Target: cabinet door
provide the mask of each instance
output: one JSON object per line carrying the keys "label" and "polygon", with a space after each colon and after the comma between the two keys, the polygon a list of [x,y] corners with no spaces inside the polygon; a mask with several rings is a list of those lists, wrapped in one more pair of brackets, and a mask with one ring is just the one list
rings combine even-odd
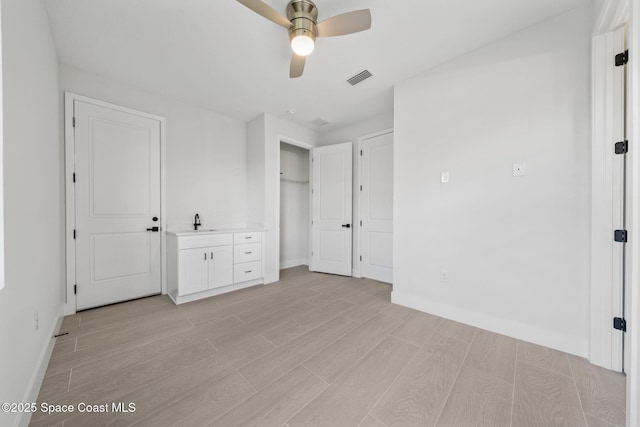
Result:
{"label": "cabinet door", "polygon": [[209,263],[209,287],[210,289],[229,285],[233,283],[233,246],[229,245],[230,246],[220,246],[208,248],[209,254],[211,260]]}
{"label": "cabinet door", "polygon": [[179,272],[178,293],[180,296],[208,290],[208,278],[209,254],[206,248],[198,248],[196,249],[184,249],[179,251]]}

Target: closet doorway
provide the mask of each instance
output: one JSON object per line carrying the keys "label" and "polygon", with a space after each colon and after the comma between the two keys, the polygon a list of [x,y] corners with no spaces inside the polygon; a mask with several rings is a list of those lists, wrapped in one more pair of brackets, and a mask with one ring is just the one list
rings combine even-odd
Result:
{"label": "closet doorway", "polygon": [[310,171],[310,152],[311,146],[302,143],[280,140],[280,202],[279,235],[280,241],[279,248],[280,258],[279,256],[280,269],[284,269],[299,266],[309,266],[310,256],[311,208]]}

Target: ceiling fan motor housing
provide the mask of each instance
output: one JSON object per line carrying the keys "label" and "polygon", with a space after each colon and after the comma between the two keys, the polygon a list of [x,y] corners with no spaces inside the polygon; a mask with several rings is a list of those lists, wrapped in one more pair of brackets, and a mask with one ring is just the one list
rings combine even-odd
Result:
{"label": "ceiling fan motor housing", "polygon": [[288,18],[293,25],[289,28],[289,36],[291,41],[298,36],[304,35],[310,37],[315,43],[316,35],[316,26],[318,14],[317,8],[313,2],[309,0],[293,0],[289,2],[286,10]]}

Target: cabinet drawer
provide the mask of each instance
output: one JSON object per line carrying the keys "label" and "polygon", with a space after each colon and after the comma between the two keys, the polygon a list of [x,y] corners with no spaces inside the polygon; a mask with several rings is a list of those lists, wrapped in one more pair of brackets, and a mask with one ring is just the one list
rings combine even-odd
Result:
{"label": "cabinet drawer", "polygon": [[234,269],[234,282],[239,283],[255,279],[262,277],[262,265],[261,261],[253,261],[255,262],[250,262],[238,264],[235,264]]}
{"label": "cabinet drawer", "polygon": [[242,263],[261,260],[261,243],[253,243],[251,244],[243,244],[234,246],[234,263]]}
{"label": "cabinet drawer", "polygon": [[243,233],[234,233],[234,244],[241,244],[248,243],[261,242],[261,238],[262,232],[247,232]]}
{"label": "cabinet drawer", "polygon": [[216,246],[231,245],[233,242],[233,234],[209,234],[207,235],[181,236],[178,239],[178,249],[201,248]]}

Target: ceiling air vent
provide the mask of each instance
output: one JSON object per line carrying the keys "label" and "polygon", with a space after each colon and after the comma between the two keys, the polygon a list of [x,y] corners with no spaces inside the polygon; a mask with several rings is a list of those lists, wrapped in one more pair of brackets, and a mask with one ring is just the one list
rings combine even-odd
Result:
{"label": "ceiling air vent", "polygon": [[363,70],[363,71],[353,76],[346,81],[353,86],[354,86],[371,77],[372,77],[372,74],[367,70]]}
{"label": "ceiling air vent", "polygon": [[321,118],[318,118],[311,122],[317,127],[321,127],[329,123],[325,120]]}

